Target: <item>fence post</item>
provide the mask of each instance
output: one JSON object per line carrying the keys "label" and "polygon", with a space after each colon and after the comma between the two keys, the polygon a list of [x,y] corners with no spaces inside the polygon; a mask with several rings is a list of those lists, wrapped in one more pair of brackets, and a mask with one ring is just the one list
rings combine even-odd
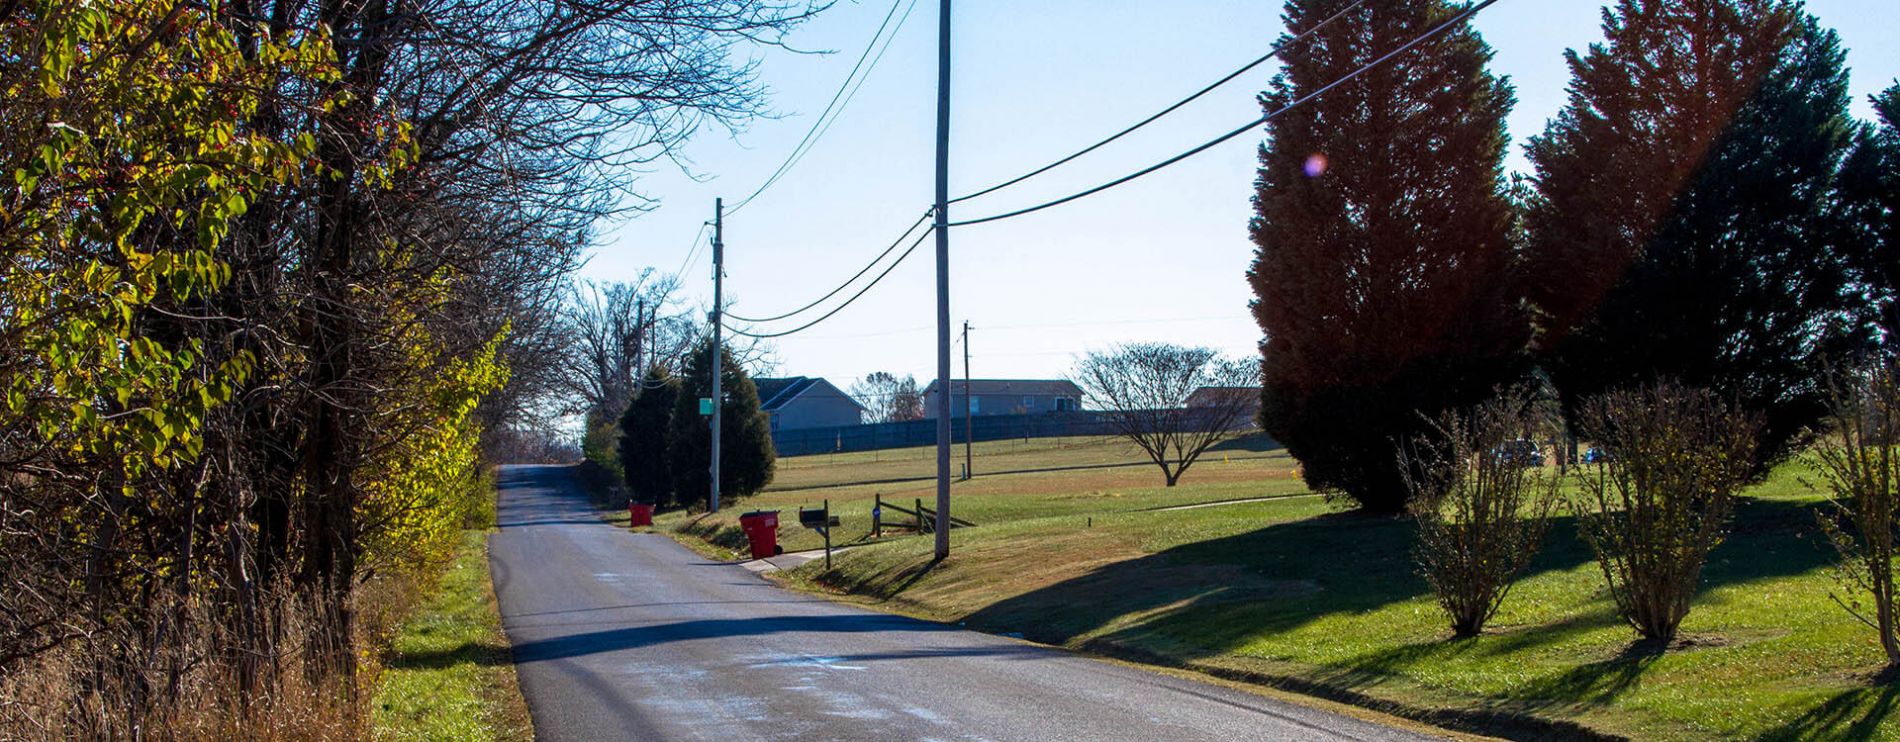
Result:
{"label": "fence post", "polygon": [[881,538],[881,513],[882,509],[881,492],[875,495],[873,512],[873,538]]}
{"label": "fence post", "polygon": [[923,516],[923,509],[921,503],[921,498],[914,499],[914,514],[916,521],[916,531],[919,533],[925,533],[925,520]]}

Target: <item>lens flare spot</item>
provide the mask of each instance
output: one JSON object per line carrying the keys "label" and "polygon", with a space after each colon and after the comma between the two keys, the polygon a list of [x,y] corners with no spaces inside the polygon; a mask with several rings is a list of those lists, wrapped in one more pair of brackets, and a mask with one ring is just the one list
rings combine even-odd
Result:
{"label": "lens flare spot", "polygon": [[1303,168],[1305,174],[1310,178],[1317,178],[1325,174],[1329,166],[1329,160],[1324,154],[1318,153],[1314,153],[1305,160]]}

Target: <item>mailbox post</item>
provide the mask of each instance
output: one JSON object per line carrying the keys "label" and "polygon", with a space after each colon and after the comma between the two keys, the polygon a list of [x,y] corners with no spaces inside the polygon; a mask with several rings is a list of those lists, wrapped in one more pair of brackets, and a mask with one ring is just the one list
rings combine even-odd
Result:
{"label": "mailbox post", "polygon": [[832,567],[830,530],[840,525],[840,518],[829,514],[829,501],[825,500],[822,509],[808,510],[801,507],[799,511],[800,522],[802,526],[820,532],[825,541],[825,550],[826,568],[828,572]]}

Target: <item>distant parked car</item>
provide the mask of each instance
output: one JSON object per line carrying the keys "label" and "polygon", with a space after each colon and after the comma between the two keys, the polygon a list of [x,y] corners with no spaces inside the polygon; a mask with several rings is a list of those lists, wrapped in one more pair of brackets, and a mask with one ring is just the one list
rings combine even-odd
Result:
{"label": "distant parked car", "polygon": [[1586,450],[1582,457],[1582,463],[1603,463],[1610,460],[1609,452],[1594,446]]}
{"label": "distant parked car", "polygon": [[1545,455],[1532,440],[1521,438],[1501,444],[1497,450],[1497,455],[1507,463],[1521,467],[1538,467],[1544,465]]}

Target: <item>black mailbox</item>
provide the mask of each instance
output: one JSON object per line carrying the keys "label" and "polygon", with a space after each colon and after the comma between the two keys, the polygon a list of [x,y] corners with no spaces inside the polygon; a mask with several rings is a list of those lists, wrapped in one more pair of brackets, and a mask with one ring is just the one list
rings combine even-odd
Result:
{"label": "black mailbox", "polygon": [[800,522],[803,527],[814,529],[836,527],[840,525],[839,517],[829,515],[828,508],[814,509],[809,510],[800,508],[799,513]]}
{"label": "black mailbox", "polygon": [[807,510],[801,507],[798,512],[800,523],[803,527],[818,531],[823,535],[825,543],[825,558],[827,571],[831,570],[831,529],[840,526],[840,518],[829,514],[829,501],[825,500],[823,508]]}

